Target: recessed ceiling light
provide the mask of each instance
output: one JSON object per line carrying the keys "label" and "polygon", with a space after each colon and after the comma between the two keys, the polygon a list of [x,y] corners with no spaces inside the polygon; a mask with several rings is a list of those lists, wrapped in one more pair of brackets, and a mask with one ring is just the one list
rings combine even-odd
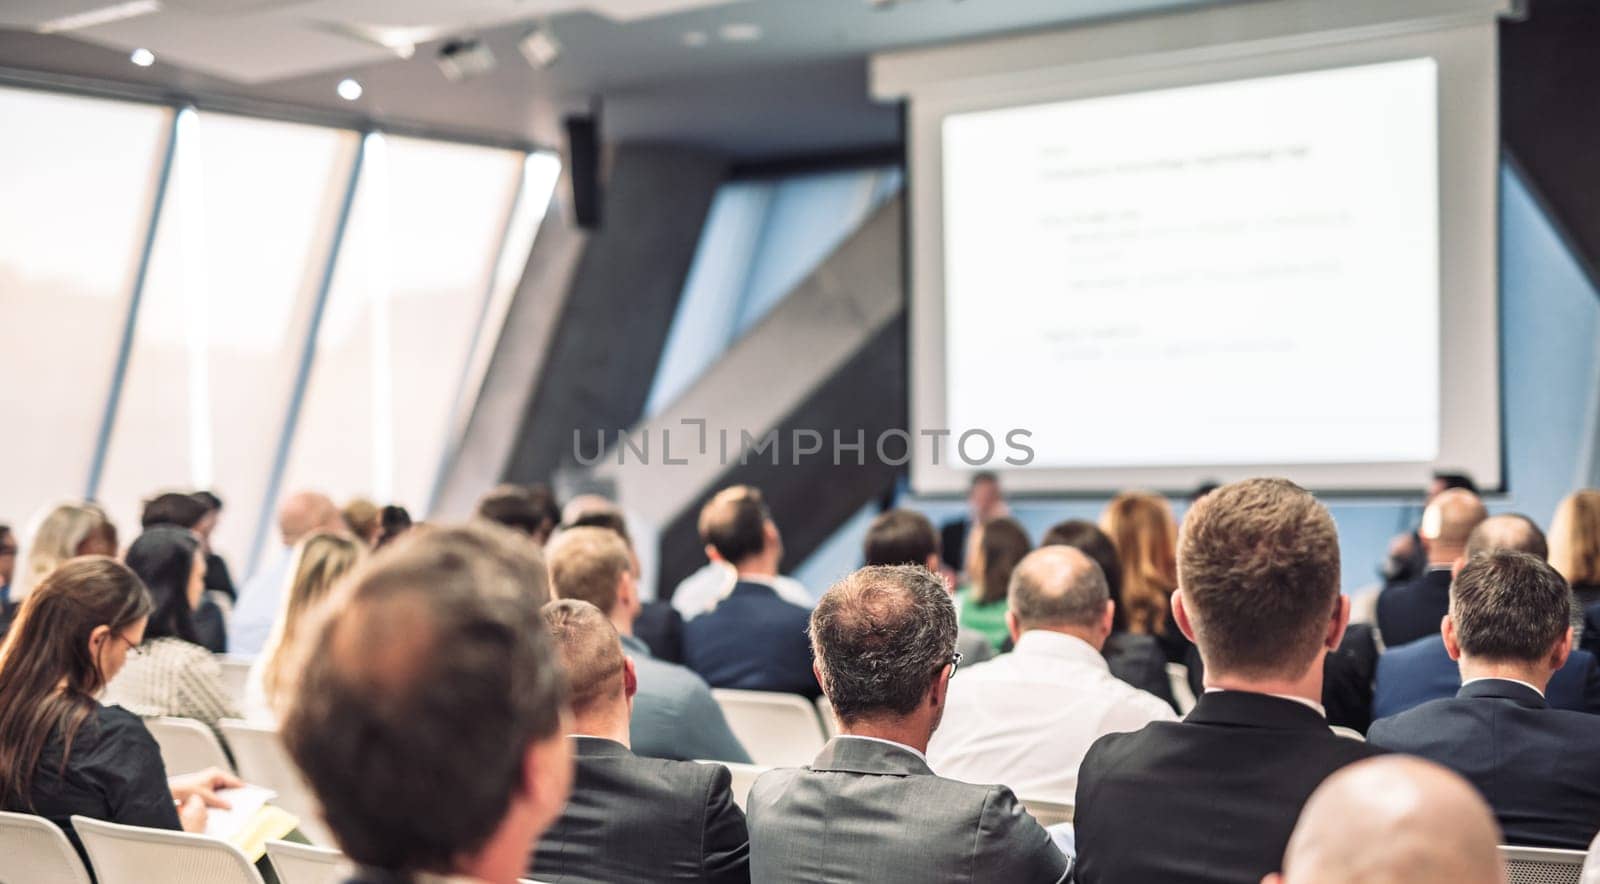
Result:
{"label": "recessed ceiling light", "polygon": [[563,51],[562,44],[548,25],[541,25],[533,28],[518,41],[518,49],[532,67],[541,69],[550,67],[559,59]]}
{"label": "recessed ceiling light", "polygon": [[721,26],[718,30],[718,35],[726,42],[750,42],[758,40],[762,37],[762,30],[760,26],[752,23],[730,23]]}
{"label": "recessed ceiling light", "polygon": [[153,65],[156,59],[154,53],[147,49],[143,48],[137,48],[130,54],[130,61],[134,64],[141,67],[149,67]]}
{"label": "recessed ceiling light", "polygon": [[692,48],[697,48],[705,46],[709,43],[709,36],[706,32],[698,30],[685,32],[682,37],[682,41],[684,45]]}
{"label": "recessed ceiling light", "polygon": [[363,86],[356,80],[351,78],[347,78],[340,81],[337,86],[337,94],[343,99],[349,101],[354,101],[360,98],[363,93]]}

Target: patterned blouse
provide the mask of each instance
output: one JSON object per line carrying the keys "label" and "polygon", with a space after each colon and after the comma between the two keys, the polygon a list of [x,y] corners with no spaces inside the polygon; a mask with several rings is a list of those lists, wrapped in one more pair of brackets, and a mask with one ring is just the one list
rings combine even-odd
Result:
{"label": "patterned blouse", "polygon": [[220,718],[239,718],[239,713],[225,686],[221,668],[211,653],[201,646],[170,636],[149,641],[140,646],[137,653],[130,654],[122,671],[107,688],[104,702],[120,706],[142,717],[168,716],[195,719],[215,728]]}

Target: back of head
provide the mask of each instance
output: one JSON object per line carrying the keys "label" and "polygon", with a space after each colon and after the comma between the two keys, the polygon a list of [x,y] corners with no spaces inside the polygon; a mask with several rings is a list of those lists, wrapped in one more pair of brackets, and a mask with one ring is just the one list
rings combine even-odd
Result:
{"label": "back of head", "polygon": [[903,564],[924,565],[941,551],[939,536],[930,520],[916,511],[901,508],[889,510],[877,516],[870,525],[864,543],[865,565],[896,565]]}
{"label": "back of head", "polygon": [[1465,555],[1469,558],[1484,553],[1499,550],[1523,552],[1544,559],[1548,558],[1548,548],[1545,535],[1531,519],[1521,514],[1502,514],[1487,518],[1476,526],[1468,536],[1465,546]]}
{"label": "back of head", "polygon": [[282,611],[264,653],[263,684],[267,696],[277,702],[283,689],[292,683],[292,649],[301,641],[310,615],[327,597],[337,581],[353,570],[365,554],[365,546],[352,538],[341,535],[318,532],[304,539],[297,546],[289,585],[282,604]]}
{"label": "back of head", "polygon": [[[87,502],[69,502],[55,505],[43,513],[34,524],[26,551],[26,559],[16,578],[20,592],[24,591],[40,582],[60,564],[78,555],[81,547],[96,533],[114,532],[102,508]],[[114,554],[115,549],[100,551],[104,554]]]}
{"label": "back of head", "polygon": [[741,485],[722,489],[701,509],[698,526],[702,542],[713,547],[722,559],[735,566],[765,551],[766,542],[766,526],[771,520],[770,513],[759,490],[751,486]]}
{"label": "back of head", "polygon": [[287,546],[292,546],[309,534],[318,530],[334,530],[343,523],[342,514],[327,496],[316,492],[303,491],[292,494],[280,504],[277,517],[281,541]]}
{"label": "back of head", "polygon": [[566,675],[572,712],[580,718],[626,704],[626,691],[624,680],[625,662],[617,631],[603,612],[592,604],[576,599],[559,599],[546,605],[543,614],[555,647],[558,661]]}
{"label": "back of head", "polygon": [[554,529],[559,519],[559,513],[553,509],[554,499],[547,495],[536,498],[531,490],[522,486],[508,485],[498,486],[478,501],[475,513],[477,517],[489,520],[520,532],[542,543]]}
{"label": "back of head", "polygon": [[380,528],[381,509],[372,500],[357,497],[347,502],[341,512],[341,520],[350,532],[364,543],[370,544],[376,538]]}
{"label": "back of head", "polygon": [[620,511],[614,508],[586,510],[566,524],[568,528],[589,527],[605,529],[618,535],[631,549],[631,540],[624,517]]}
{"label": "back of head", "polygon": [[1048,529],[1041,541],[1041,546],[1059,545],[1073,547],[1084,553],[1098,565],[1107,584],[1111,599],[1115,604],[1113,631],[1122,631],[1127,628],[1122,591],[1122,572],[1115,545],[1099,526],[1087,520],[1072,519],[1060,522]]}
{"label": "back of head", "polygon": [[1178,547],[1179,583],[1207,671],[1250,677],[1298,678],[1317,658],[1340,598],[1340,562],[1337,532],[1330,514],[1309,492],[1284,479],[1257,478],[1224,485],[1196,502],[1186,515]]}
{"label": "back of head", "polygon": [[209,507],[197,497],[189,493],[167,492],[153,497],[144,503],[141,518],[141,527],[146,529],[159,525],[170,525],[192,530],[210,511]]}
{"label": "back of head", "polygon": [[1434,763],[1407,756],[1391,755],[1358,762],[1331,775],[1315,792],[1303,809],[1284,858],[1283,884],[1504,884],[1506,871],[1498,852],[1499,829],[1487,805],[1472,785],[1458,775]]}
{"label": "back of head", "polygon": [[105,687],[110,673],[102,672],[96,655],[90,650],[91,636],[98,627],[108,627],[110,636],[121,636],[151,612],[151,599],[137,576],[124,565],[109,557],[93,556],[70,560],[51,572],[26,599],[0,650],[0,803],[13,809],[29,806],[32,777],[42,749],[54,733],[62,736],[66,745],[94,708],[96,695]]}
{"label": "back of head", "polygon": [[192,642],[198,642],[188,595],[200,541],[188,530],[168,525],[157,525],[141,534],[130,546],[125,555],[125,562],[139,577],[149,589],[154,607],[145,634],[146,640],[173,637]]}
{"label": "back of head", "polygon": [[852,573],[831,587],[811,614],[809,634],[822,685],[840,720],[847,723],[866,718],[901,718],[915,711],[926,698],[929,688],[952,659],[956,644],[957,625],[954,607],[939,576],[920,565],[869,566]]}
{"label": "back of head", "polygon": [[1140,633],[1158,633],[1164,630],[1170,595],[1177,584],[1175,553],[1177,529],[1169,502],[1160,495],[1147,492],[1125,492],[1114,497],[1107,505],[1101,517],[1100,525],[1117,550],[1121,571],[1122,592],[1130,628]]}
{"label": "back of head", "polygon": [[1031,542],[1020,523],[1008,516],[986,521],[980,527],[976,546],[977,556],[971,567],[975,599],[980,604],[999,602],[1006,597],[1012,573],[1017,565],[1031,550]]}
{"label": "back of head", "polygon": [[1482,661],[1512,663],[1536,663],[1548,659],[1554,645],[1571,626],[1571,594],[1567,582],[1543,559],[1524,553],[1500,549],[1475,556],[1462,567],[1451,584],[1449,609],[1456,640],[1464,655]]}
{"label": "back of head", "polygon": [[613,511],[618,509],[615,503],[603,495],[592,493],[582,493],[571,498],[561,507],[561,524],[565,526],[573,526],[586,516],[596,512]]}
{"label": "back of head", "polygon": [[1437,560],[1450,560],[1464,548],[1472,531],[1487,518],[1487,512],[1482,502],[1476,494],[1463,488],[1450,488],[1436,495],[1425,508],[1419,530],[1419,534],[1430,553],[1430,558]]}
{"label": "back of head", "polygon": [[560,736],[564,685],[540,611],[544,602],[543,563],[531,547],[500,528],[476,525],[430,531],[377,554],[340,586],[311,629],[299,657],[299,677],[280,728],[286,747],[312,787],[344,852],[358,863],[383,869],[451,873],[460,858],[476,854],[496,832],[528,778],[524,763],[531,745]]}
{"label": "back of head", "polygon": [[1569,495],[1561,501],[1552,520],[1549,561],[1573,586],[1600,584],[1600,489],[1583,489]]}
{"label": "back of head", "polygon": [[1070,546],[1057,545],[1043,547],[1028,554],[1013,572],[1009,587],[1009,607],[1022,630],[1063,627],[1094,628],[1102,621],[1110,596],[1108,587],[1099,566],[1084,553]]}
{"label": "back of head", "polygon": [[550,572],[551,590],[557,598],[582,600],[610,617],[618,602],[619,580],[632,569],[632,558],[627,544],[616,532],[598,527],[578,527],[564,530],[553,539],[544,551]]}

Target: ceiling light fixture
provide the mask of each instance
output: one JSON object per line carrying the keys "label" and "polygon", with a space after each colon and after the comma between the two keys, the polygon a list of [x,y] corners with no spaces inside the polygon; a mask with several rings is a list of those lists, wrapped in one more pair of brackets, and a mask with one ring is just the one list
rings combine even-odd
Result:
{"label": "ceiling light fixture", "polygon": [[110,23],[149,14],[161,10],[162,4],[157,0],[130,0],[130,2],[119,3],[56,18],[37,25],[35,31],[46,34],[69,31]]}
{"label": "ceiling light fixture", "polygon": [[540,25],[529,31],[518,43],[518,49],[531,65],[537,68],[548,68],[559,59],[564,49],[548,25]]}
{"label": "ceiling light fixture", "polygon": [[496,60],[492,52],[485,43],[478,39],[449,40],[438,50],[437,63],[445,77],[452,82],[459,82],[491,72],[496,67]]}
{"label": "ceiling light fixture", "polygon": [[718,30],[718,34],[723,41],[736,43],[751,42],[761,39],[763,32],[761,26],[751,23],[729,23],[721,26]]}
{"label": "ceiling light fixture", "polygon": [[153,52],[145,48],[137,48],[130,54],[130,60],[132,64],[142,67],[151,67],[155,62],[156,58]]}
{"label": "ceiling light fixture", "polygon": [[356,80],[352,78],[347,78],[340,81],[336,88],[337,94],[343,99],[347,101],[354,101],[360,98],[364,91],[362,85]]}

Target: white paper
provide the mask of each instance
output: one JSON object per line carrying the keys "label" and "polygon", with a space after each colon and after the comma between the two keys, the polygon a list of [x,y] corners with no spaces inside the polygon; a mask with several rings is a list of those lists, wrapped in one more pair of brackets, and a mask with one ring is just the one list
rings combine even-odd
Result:
{"label": "white paper", "polygon": [[249,823],[263,806],[277,797],[277,793],[267,788],[248,784],[242,787],[217,790],[216,795],[231,805],[230,809],[209,808],[205,834],[216,839],[230,841]]}

